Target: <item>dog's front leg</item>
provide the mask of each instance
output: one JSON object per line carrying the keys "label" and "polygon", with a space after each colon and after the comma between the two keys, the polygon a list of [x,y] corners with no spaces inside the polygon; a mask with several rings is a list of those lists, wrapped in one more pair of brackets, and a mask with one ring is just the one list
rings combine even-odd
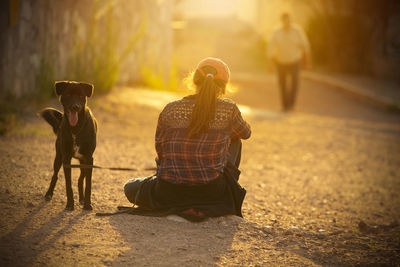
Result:
{"label": "dog's front leg", "polygon": [[71,161],[71,157],[67,158],[64,158],[63,161],[63,167],[66,185],[67,204],[65,209],[70,211],[74,210],[74,203],[72,187],[71,182],[71,169],[70,167],[66,167],[66,165],[70,165]]}
{"label": "dog's front leg", "polygon": [[[87,210],[91,210],[93,209],[91,205],[91,188],[92,172],[92,168],[87,168],[89,169],[85,169],[85,174],[86,172],[85,179],[85,188],[84,205],[84,209]],[[88,163],[89,165],[93,165],[93,157],[89,157],[91,158],[88,158]]]}
{"label": "dog's front leg", "polygon": [[[85,177],[86,173],[85,169],[81,168],[80,171],[80,175],[78,181],[78,185],[79,199],[79,203],[83,205],[84,203],[83,185],[83,181]],[[80,164],[86,164],[86,162],[82,160],[80,160]]]}
{"label": "dog's front leg", "polygon": [[56,156],[53,165],[53,174],[49,188],[45,195],[45,199],[48,201],[52,199],[53,193],[56,183],[58,179],[58,173],[61,167],[62,163],[61,153],[58,151],[56,151]]}

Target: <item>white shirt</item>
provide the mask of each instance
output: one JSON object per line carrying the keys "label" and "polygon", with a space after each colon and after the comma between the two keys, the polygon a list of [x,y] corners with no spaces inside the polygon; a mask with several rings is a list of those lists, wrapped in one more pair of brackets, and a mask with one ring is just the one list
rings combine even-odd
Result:
{"label": "white shirt", "polygon": [[269,41],[268,48],[268,56],[278,61],[278,63],[285,64],[289,64],[294,63],[302,59],[304,53],[309,54],[309,43],[307,38],[305,34],[301,28],[297,26],[291,25],[287,31],[281,27],[274,31]]}

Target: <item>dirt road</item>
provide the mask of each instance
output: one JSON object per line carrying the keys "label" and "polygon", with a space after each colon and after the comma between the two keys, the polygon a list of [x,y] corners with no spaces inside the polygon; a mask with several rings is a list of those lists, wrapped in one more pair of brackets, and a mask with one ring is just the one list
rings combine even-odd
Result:
{"label": "dirt road", "polygon": [[[119,205],[129,205],[123,194],[123,183],[130,178],[151,175],[145,171],[135,173],[94,170],[92,197],[94,212],[83,211],[77,204],[73,212],[64,211],[66,201],[64,179],[61,171],[52,202],[46,202],[43,197],[51,176],[55,137],[47,124],[34,117],[28,118],[25,125],[6,136],[0,138],[0,266],[102,266],[200,266],[227,265],[231,266],[306,265],[400,265],[400,169],[400,122],[398,115],[384,112],[359,103],[319,85],[303,82],[297,109],[289,114],[279,113],[278,98],[273,78],[265,76],[265,82],[241,82],[237,93],[232,96],[242,106],[243,116],[252,124],[253,136],[244,143],[240,182],[248,190],[244,205],[244,219],[233,217],[211,219],[201,223],[190,223],[171,218],[154,218],[126,215],[107,217],[95,217],[95,211],[112,211]],[[161,92],[138,89],[116,88],[111,94],[88,101],[100,125],[97,149],[94,156],[96,165],[143,168],[153,166],[154,150],[153,138],[158,114],[165,103],[180,96]],[[73,171],[74,191],[76,197],[78,171]]]}

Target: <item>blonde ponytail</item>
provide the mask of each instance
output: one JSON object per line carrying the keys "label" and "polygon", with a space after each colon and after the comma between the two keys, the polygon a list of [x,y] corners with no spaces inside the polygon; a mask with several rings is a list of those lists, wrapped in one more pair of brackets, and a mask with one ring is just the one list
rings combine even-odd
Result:
{"label": "blonde ponytail", "polygon": [[200,133],[208,130],[211,122],[215,119],[216,105],[216,101],[220,94],[224,93],[226,84],[224,81],[213,78],[217,70],[214,68],[209,66],[205,66],[202,71],[207,75],[202,75],[197,69],[195,73],[194,72],[193,81],[197,88],[197,93],[190,123],[188,129],[188,137],[193,137]]}

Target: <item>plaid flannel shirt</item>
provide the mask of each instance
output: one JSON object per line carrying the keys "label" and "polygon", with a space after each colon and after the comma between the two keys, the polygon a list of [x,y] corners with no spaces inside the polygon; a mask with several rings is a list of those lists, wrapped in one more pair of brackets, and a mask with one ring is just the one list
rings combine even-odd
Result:
{"label": "plaid flannel shirt", "polygon": [[250,137],[251,131],[249,124],[244,121],[238,108],[232,100],[228,99],[218,99],[216,107],[216,115],[207,132],[201,133],[194,137],[190,138],[187,137],[187,131],[195,101],[195,94],[170,103],[166,106],[159,116],[155,139],[155,144],[158,160],[157,177],[176,184],[187,184],[192,185],[208,183],[217,178],[222,173],[227,161],[228,151],[231,139],[246,139]]}

